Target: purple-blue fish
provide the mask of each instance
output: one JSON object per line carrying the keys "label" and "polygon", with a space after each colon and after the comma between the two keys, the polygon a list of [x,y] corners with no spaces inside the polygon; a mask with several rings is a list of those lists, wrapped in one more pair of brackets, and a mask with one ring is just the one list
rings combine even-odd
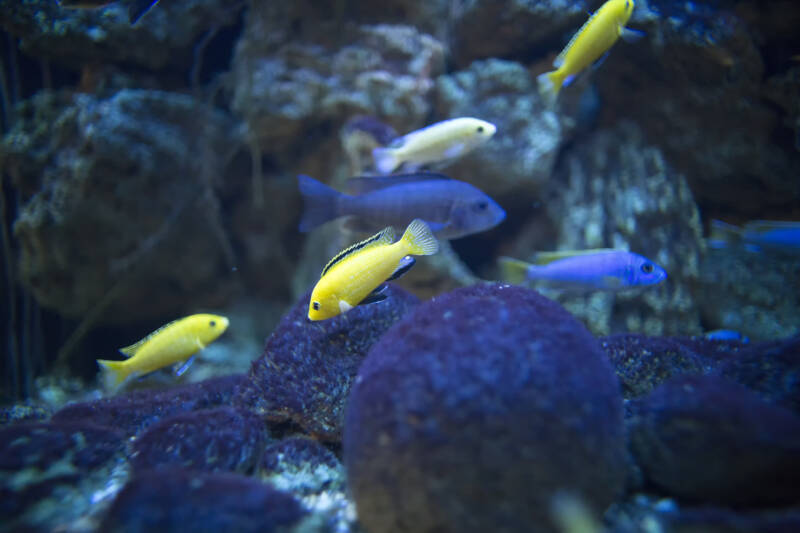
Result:
{"label": "purple-blue fish", "polygon": [[437,173],[422,172],[381,177],[361,177],[348,179],[348,188],[354,194],[344,194],[308,176],[302,175],[298,176],[299,189],[305,201],[305,209],[299,228],[301,232],[306,232],[330,220],[348,216],[355,218],[356,226],[364,229],[391,226],[404,228],[414,219],[423,219],[437,237],[443,239],[454,239],[492,228],[505,219],[505,212],[495,201],[474,186]]}
{"label": "purple-blue fish", "polygon": [[666,271],[648,258],[628,251],[609,249],[595,249],[591,250],[548,252],[541,252],[535,255],[534,261],[530,263],[506,257],[499,258],[503,279],[509,283],[522,284],[529,282],[544,282],[548,285],[560,289],[615,291],[632,288],[655,285],[664,281],[667,277]]}
{"label": "purple-blue fish", "polygon": [[734,244],[742,245],[748,250],[756,252],[766,248],[769,249],[800,252],[800,221],[781,221],[759,220],[747,222],[744,226],[739,227],[717,220],[711,220],[711,235],[708,243],[711,248],[724,248]]}

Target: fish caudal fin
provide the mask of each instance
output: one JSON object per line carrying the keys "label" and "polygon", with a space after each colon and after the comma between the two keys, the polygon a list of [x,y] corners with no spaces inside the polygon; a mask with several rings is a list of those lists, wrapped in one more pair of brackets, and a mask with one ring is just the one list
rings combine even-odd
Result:
{"label": "fish caudal fin", "polygon": [[395,149],[390,148],[385,148],[379,147],[372,150],[374,165],[377,171],[381,174],[390,174],[394,169],[398,167],[400,163],[397,158]]}
{"label": "fish caudal fin", "polygon": [[429,227],[423,220],[415,219],[409,225],[402,236],[401,240],[405,242],[408,247],[408,253],[414,255],[432,255],[438,252],[439,248],[438,241],[431,231]]}
{"label": "fish caudal fin", "polygon": [[540,95],[548,106],[553,106],[556,102],[557,97],[563,83],[563,79],[557,70],[555,71],[547,72],[542,74],[537,77],[538,88]]}
{"label": "fish caudal fin", "polygon": [[498,261],[500,266],[501,278],[505,282],[517,285],[521,285],[526,283],[528,279],[528,274],[530,263],[509,257],[500,257]]}
{"label": "fish caudal fin", "polygon": [[299,190],[304,200],[305,205],[304,212],[299,227],[299,231],[303,232],[307,232],[322,224],[338,217],[338,199],[343,194],[309,176],[303,175],[298,175],[298,182]]}
{"label": "fish caudal fin", "polygon": [[100,379],[105,389],[112,391],[117,390],[128,378],[130,374],[130,370],[124,365],[125,361],[97,360],[101,370],[101,374]]}

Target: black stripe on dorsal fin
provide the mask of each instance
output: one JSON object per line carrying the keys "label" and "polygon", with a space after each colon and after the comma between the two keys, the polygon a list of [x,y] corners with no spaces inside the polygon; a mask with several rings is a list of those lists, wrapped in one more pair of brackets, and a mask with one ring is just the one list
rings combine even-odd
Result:
{"label": "black stripe on dorsal fin", "polygon": [[347,191],[351,194],[365,194],[373,191],[395,186],[424,182],[443,180],[453,180],[448,176],[440,173],[432,172],[413,172],[415,173],[399,174],[380,177],[366,176],[349,178],[346,185]]}
{"label": "black stripe on dorsal fin", "polygon": [[142,346],[156,335],[160,333],[167,328],[188,317],[184,317],[172,321],[160,327],[133,344],[119,349],[120,353],[129,358],[134,356]]}
{"label": "black stripe on dorsal fin", "polygon": [[393,228],[391,226],[384,229],[371,237],[353,245],[341,251],[328,262],[321,273],[321,277],[325,275],[333,266],[348,257],[359,251],[379,245],[391,244],[394,240],[395,236]]}

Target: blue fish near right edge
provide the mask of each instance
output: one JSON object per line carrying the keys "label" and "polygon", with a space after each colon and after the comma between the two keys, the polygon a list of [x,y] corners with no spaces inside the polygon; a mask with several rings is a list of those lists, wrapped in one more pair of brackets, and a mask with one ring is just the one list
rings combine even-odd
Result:
{"label": "blue fish near right edge", "polygon": [[427,223],[438,239],[454,239],[490,229],[505,219],[505,212],[493,199],[472,185],[438,173],[420,172],[416,173],[378,177],[361,177],[348,179],[348,185],[353,194],[342,193],[308,176],[298,175],[298,184],[305,203],[305,210],[298,229],[303,233],[330,220],[347,216],[353,217],[364,230],[389,226],[400,228],[406,227],[412,220],[419,218]]}
{"label": "blue fish near right edge", "polygon": [[667,277],[666,270],[644,256],[623,250],[605,249],[571,251],[543,252],[536,254],[534,261],[530,263],[502,256],[499,260],[503,279],[509,283],[522,284],[533,282],[540,282],[557,289],[593,291],[615,291],[655,285],[664,281]]}

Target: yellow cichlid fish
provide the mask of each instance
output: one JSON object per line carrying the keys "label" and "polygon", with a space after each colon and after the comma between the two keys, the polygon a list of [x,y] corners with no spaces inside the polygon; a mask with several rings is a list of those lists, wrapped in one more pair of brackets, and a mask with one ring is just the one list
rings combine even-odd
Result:
{"label": "yellow cichlid fish", "polygon": [[427,127],[407,134],[393,141],[388,147],[373,149],[373,158],[377,171],[382,174],[389,174],[402,164],[406,164],[406,170],[413,171],[425,165],[457,158],[465,154],[491,138],[496,131],[496,127],[491,123],[471,117],[461,117],[436,123]]}
{"label": "yellow cichlid fish", "polygon": [[97,360],[103,374],[103,381],[108,389],[116,389],[130,377],[143,375],[177,363],[183,363],[179,375],[188,365],[188,361],[194,353],[203,349],[226,331],[230,321],[225,317],[211,314],[195,314],[170,322],[134,344],[120,349],[120,352],[129,358],[123,361]]}
{"label": "yellow cichlid fish", "polygon": [[385,281],[397,278],[408,270],[414,263],[413,255],[432,255],[438,251],[439,245],[427,224],[418,218],[410,223],[400,240],[393,243],[395,233],[391,227],[386,228],[377,234],[342,251],[329,262],[323,270],[320,280],[313,289],[309,305],[308,318],[313,321],[328,319],[348,311],[358,304],[369,303],[382,300],[381,290]]}
{"label": "yellow cichlid fish", "polygon": [[597,60],[607,52],[620,36],[628,35],[632,38],[638,38],[640,33],[624,28],[634,9],[634,0],[607,0],[589,19],[572,38],[562,52],[558,55],[553,64],[556,70],[542,74],[537,79],[540,93],[549,104],[554,103],[561,88],[566,82]]}

